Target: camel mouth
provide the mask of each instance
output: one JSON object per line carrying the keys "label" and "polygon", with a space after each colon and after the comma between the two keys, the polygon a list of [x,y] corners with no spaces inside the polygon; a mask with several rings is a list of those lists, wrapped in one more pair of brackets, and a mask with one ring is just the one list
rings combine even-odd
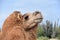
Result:
{"label": "camel mouth", "polygon": [[37,18],[37,20],[36,18],[34,22],[36,23],[40,23],[43,19],[44,18]]}
{"label": "camel mouth", "polygon": [[36,18],[38,19],[34,19],[37,20],[44,19],[42,18]]}

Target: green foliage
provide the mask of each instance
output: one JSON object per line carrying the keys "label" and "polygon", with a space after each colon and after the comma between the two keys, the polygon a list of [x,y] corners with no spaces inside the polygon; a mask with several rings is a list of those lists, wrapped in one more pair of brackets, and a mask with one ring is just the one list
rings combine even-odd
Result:
{"label": "green foliage", "polygon": [[60,39],[60,25],[57,29],[57,31],[56,34],[57,32],[56,37]]}
{"label": "green foliage", "polygon": [[44,31],[42,26],[39,26],[37,31],[37,35],[38,37],[43,36]]}
{"label": "green foliage", "polygon": [[48,20],[46,20],[46,24],[43,24],[38,27],[37,34],[38,35],[37,38],[40,39],[42,38],[38,38],[42,36],[47,36],[49,38],[57,38],[55,37],[60,38],[60,26],[56,24],[58,24],[55,20],[54,26],[53,23]]}
{"label": "green foliage", "polygon": [[53,28],[52,32],[53,30],[52,34],[52,38],[55,38],[56,36],[56,35],[57,23],[55,21]]}
{"label": "green foliage", "polygon": [[56,29],[57,35],[60,35],[60,27],[57,27],[57,31]]}
{"label": "green foliage", "polygon": [[48,40],[48,37],[44,37],[42,36],[37,39],[38,40]]}
{"label": "green foliage", "polygon": [[44,29],[44,35],[50,38],[51,38],[52,32],[53,26],[52,28],[53,24],[49,21],[47,19],[46,24],[46,26],[45,24],[43,31]]}
{"label": "green foliage", "polygon": [[58,35],[57,38],[60,39],[60,35]]}

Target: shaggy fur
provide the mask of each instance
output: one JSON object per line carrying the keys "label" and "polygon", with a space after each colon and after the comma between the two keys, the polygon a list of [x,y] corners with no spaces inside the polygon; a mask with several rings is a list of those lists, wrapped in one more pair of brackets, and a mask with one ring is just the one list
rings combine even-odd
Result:
{"label": "shaggy fur", "polygon": [[2,33],[0,37],[0,40],[25,40],[25,32],[23,35],[23,29],[24,31],[23,26],[23,19],[22,14],[18,11],[14,11],[5,21],[2,28],[2,32],[0,33]]}
{"label": "shaggy fur", "polygon": [[[37,14],[33,15],[34,14],[29,14],[28,12],[29,16],[26,14],[25,15],[22,15],[19,11],[15,11],[10,15],[9,16],[5,21],[3,25],[2,30],[0,34],[0,40],[38,40],[35,38],[37,38],[36,34],[37,32],[37,28],[38,22],[36,23],[37,22],[33,22],[34,20],[34,18],[38,18],[38,17],[42,18],[43,17],[39,14],[40,15]],[[28,16],[28,17],[31,16],[33,16],[32,17],[32,21],[31,19],[31,17],[29,19],[30,20],[26,20],[26,19],[27,18],[23,17],[27,15]],[[34,13],[38,13],[40,12],[36,12]],[[40,21],[41,21],[41,20],[40,19]]]}

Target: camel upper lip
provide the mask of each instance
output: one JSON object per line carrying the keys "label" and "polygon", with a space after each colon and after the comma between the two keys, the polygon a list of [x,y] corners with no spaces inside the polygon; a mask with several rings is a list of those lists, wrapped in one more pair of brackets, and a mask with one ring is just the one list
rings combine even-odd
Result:
{"label": "camel upper lip", "polygon": [[34,19],[37,20],[42,19],[44,18],[36,18],[38,19]]}

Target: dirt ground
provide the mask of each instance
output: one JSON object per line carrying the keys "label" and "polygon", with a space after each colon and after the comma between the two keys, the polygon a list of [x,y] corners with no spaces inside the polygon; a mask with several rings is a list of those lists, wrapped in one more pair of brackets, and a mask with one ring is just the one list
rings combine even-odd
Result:
{"label": "dirt ground", "polygon": [[59,39],[55,39],[51,38],[53,39],[48,39],[51,40],[57,40]]}

